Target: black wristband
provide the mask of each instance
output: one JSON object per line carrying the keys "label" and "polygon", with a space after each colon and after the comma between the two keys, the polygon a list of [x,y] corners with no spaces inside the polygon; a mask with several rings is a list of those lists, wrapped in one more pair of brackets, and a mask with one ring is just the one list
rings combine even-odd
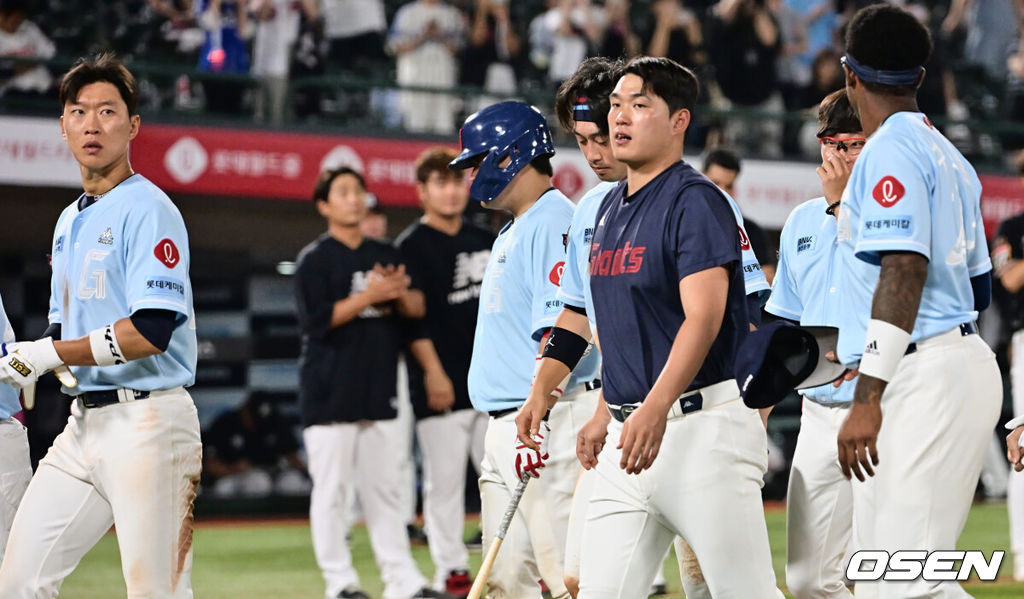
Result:
{"label": "black wristband", "polygon": [[574,369],[580,360],[588,351],[590,343],[580,335],[566,329],[558,327],[553,327],[541,355],[564,363],[570,370]]}

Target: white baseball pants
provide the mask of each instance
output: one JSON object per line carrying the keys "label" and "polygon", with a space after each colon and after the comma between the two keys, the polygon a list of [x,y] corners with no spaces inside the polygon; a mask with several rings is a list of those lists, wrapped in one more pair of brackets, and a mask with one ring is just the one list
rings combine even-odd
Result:
{"label": "white baseball pants", "polygon": [[26,429],[19,421],[13,418],[0,421],[0,559],[3,554],[16,511],[32,476],[30,453]]}
{"label": "white baseball pants", "polygon": [[452,570],[468,569],[468,551],[463,540],[465,521],[465,496],[467,459],[471,459],[478,468],[483,459],[483,441],[488,419],[486,414],[470,409],[465,409],[420,419],[416,424],[417,437],[423,460],[423,518],[431,555],[435,568],[434,587],[443,590],[446,577]]}
{"label": "white baseball pants", "polygon": [[313,485],[310,509],[310,524],[315,556],[326,582],[326,596],[333,598],[348,586],[359,586],[358,574],[352,564],[350,551],[346,539],[350,523],[348,497],[353,492],[357,495],[362,508],[375,558],[385,587],[384,599],[407,599],[427,584],[413,560],[406,528],[406,513],[400,488],[400,462],[403,450],[394,443],[400,423],[397,419],[384,420],[316,425],[305,428],[303,433]]}
{"label": "white baseball pants", "polygon": [[[1011,549],[1016,556],[1024,556],[1024,473],[1010,470],[1007,494],[1008,511],[1010,524]],[[1012,392],[1014,415],[1024,415],[1024,330],[1019,330],[1013,334],[1011,342],[1011,360],[1010,377]],[[1019,572],[1015,571],[1014,575],[1024,577],[1024,571]]]}
{"label": "white baseball pants", "polygon": [[[580,559],[587,508],[591,500],[594,480],[598,475],[592,470],[581,472],[574,496],[569,520],[565,554],[565,580],[574,580],[578,588],[580,572]],[[674,543],[683,590],[687,599],[712,599],[698,561],[692,549],[680,537],[676,537]],[[664,584],[663,568],[658,568],[652,584]]]}
{"label": "white baseball pants", "polygon": [[192,561],[192,508],[201,469],[202,446],[195,406],[184,388],[153,392],[150,398],[95,408],[84,408],[76,400],[65,429],[56,439],[30,483],[15,518],[0,572],[0,597],[7,599],[36,599],[56,597],[63,579],[71,573],[88,550],[115,524],[128,599],[183,599],[193,597],[190,576]]}
{"label": "white baseball pants", "polygon": [[[892,551],[900,549],[954,550],[973,500],[986,447],[999,416],[1002,400],[1002,383],[994,355],[979,335],[962,336],[958,327],[917,343],[918,350],[902,359],[881,400],[883,419],[877,442],[880,463],[866,483],[853,480],[855,548]],[[970,597],[956,582],[937,583],[920,580],[909,582],[856,583],[856,597],[888,599]]]}
{"label": "white baseball pants", "polygon": [[[628,475],[620,468],[621,450],[616,449],[623,426],[613,418],[609,427],[609,437],[599,459],[583,535],[580,584],[580,599],[604,599],[645,597],[667,548],[677,535],[689,542],[698,558],[711,595],[718,599],[776,599],[777,593],[760,490],[767,465],[767,437],[758,413],[742,405],[735,382],[717,385],[703,391],[707,408],[669,421],[655,463],[638,475]],[[728,394],[732,399],[721,398],[719,394]]]}
{"label": "white baseball pants", "polygon": [[[563,579],[564,550],[573,493],[580,469],[575,453],[576,433],[593,413],[599,390],[566,395],[551,411],[548,422],[551,430],[548,448],[549,458],[538,479],[531,479],[520,502],[488,580],[490,599],[527,599],[540,597],[539,579],[543,579],[556,599],[568,596]],[[516,434],[515,411],[500,418],[490,418],[485,441],[485,454],[480,482],[484,554],[495,537],[512,494],[518,483],[514,468]]]}
{"label": "white baseball pants", "polygon": [[853,503],[851,482],[844,477],[838,462],[837,434],[848,413],[848,405],[825,405],[803,398],[799,432],[788,485],[786,507],[787,550],[786,581],[788,589],[795,599],[824,599],[849,598],[854,596],[846,586],[845,574],[852,542]]}

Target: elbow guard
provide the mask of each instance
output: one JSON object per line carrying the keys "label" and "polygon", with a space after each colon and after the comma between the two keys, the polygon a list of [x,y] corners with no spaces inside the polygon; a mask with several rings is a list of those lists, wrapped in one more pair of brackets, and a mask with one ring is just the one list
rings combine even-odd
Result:
{"label": "elbow guard", "polygon": [[589,352],[590,342],[574,332],[558,327],[553,327],[547,342],[544,347],[541,356],[557,360],[565,364],[571,372],[583,357]]}

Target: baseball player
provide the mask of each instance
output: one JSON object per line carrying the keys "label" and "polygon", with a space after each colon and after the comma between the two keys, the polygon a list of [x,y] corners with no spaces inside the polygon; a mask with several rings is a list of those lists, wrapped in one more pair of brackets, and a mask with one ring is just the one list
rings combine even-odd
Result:
{"label": "baseball player", "polygon": [[[611,96],[608,119],[614,157],[627,165],[627,180],[606,196],[597,214],[589,264],[595,323],[603,338],[602,392],[606,405],[581,430],[578,449],[584,468],[597,468],[583,534],[579,597],[640,597],[646,592],[673,537],[682,536],[695,550],[712,596],[776,597],[760,491],[767,458],[765,431],[756,412],[742,405],[730,365],[735,347],[750,327],[743,283],[740,231],[727,199],[711,182],[681,160],[683,140],[699,90],[695,75],[668,58],[636,58],[623,69]],[[612,440],[605,450],[605,431]]]}
{"label": "baseball player", "polygon": [[[875,478],[854,488],[855,544],[859,549],[954,549],[970,508],[987,443],[1001,409],[1001,379],[993,353],[976,332],[977,305],[986,292],[972,287],[972,276],[984,286],[991,269],[980,210],[980,183],[972,166],[917,108],[916,96],[932,46],[928,30],[910,13],[887,3],[860,9],[849,24],[843,61],[848,95],[868,138],[847,185],[837,227],[845,319],[840,326],[837,354],[843,365],[860,367],[853,402],[838,434],[838,460],[846,477]],[[958,582],[917,581],[857,584],[857,596],[900,597],[966,597]]]}
{"label": "baseball player", "polygon": [[[490,414],[485,440],[485,454],[480,482],[484,539],[493,540],[514,488],[524,476],[533,476],[545,465],[559,476],[545,476],[527,486],[488,581],[492,598],[524,598],[541,596],[537,580],[543,578],[554,598],[568,595],[563,582],[563,549],[571,496],[578,472],[571,440],[574,432],[589,416],[593,406],[569,401],[554,409],[545,425],[561,444],[530,451],[517,440],[515,414],[529,393],[535,360],[563,304],[555,297],[565,260],[565,240],[574,205],[551,185],[550,156],[555,152],[545,118],[534,108],[521,102],[500,102],[469,116],[461,131],[462,152],[450,165],[454,170],[472,169],[470,196],[488,208],[508,211],[514,219],[500,231],[492,249],[482,283],[478,318],[468,381],[470,398],[475,408]],[[573,376],[564,389],[564,396],[574,397],[592,385],[590,380]]]}
{"label": "baseball player", "polygon": [[423,509],[424,523],[435,568],[434,587],[463,597],[471,590],[467,550],[462,538],[465,521],[464,495],[467,457],[479,466],[483,459],[483,439],[488,416],[471,408],[467,383],[482,280],[495,235],[462,219],[468,197],[463,173],[447,168],[457,153],[448,147],[427,149],[416,161],[417,189],[425,214],[401,234],[396,243],[411,277],[421,283],[426,302],[426,315],[410,347],[416,361],[408,361],[412,406],[417,419],[416,430],[423,461]]}
{"label": "baseball player", "polygon": [[[1024,262],[1021,258],[1024,254],[1024,212],[1002,222],[997,232],[991,255],[994,272],[1007,292],[1004,304],[1000,305],[1000,311],[1006,321],[1007,327],[1012,333],[1010,344],[1010,376],[1014,413],[1024,414]],[[1011,547],[1014,552],[1014,579],[1024,582],[1024,475],[1011,471],[1007,492],[1007,504],[1010,523]],[[1010,443],[1007,448],[1012,449],[1018,445]],[[1011,463],[1018,463],[1019,459],[1011,459]],[[1024,176],[1024,160],[1021,165]]]}
{"label": "baseball player", "polygon": [[[571,78],[562,84],[556,97],[555,111],[564,129],[575,136],[578,146],[595,173],[603,181],[581,197],[575,210],[567,244],[567,260],[558,295],[564,306],[552,332],[555,342],[546,349],[530,394],[517,419],[519,439],[531,446],[529,431],[537,428],[547,410],[551,393],[568,374],[568,365],[577,357],[564,354],[547,355],[549,348],[558,347],[558,337],[568,335],[567,345],[575,342],[576,351],[586,351],[588,346],[576,340],[574,335],[589,340],[597,337],[592,318],[593,307],[589,284],[590,243],[598,209],[606,194],[626,178],[626,166],[612,156],[607,116],[609,110],[608,97],[615,84],[615,72],[623,63],[602,58],[589,58],[583,62]],[[575,597],[578,591],[580,546],[584,518],[593,476],[584,471],[575,491],[566,544],[565,579],[570,593]],[[676,544],[685,596],[693,598],[709,596],[697,561],[690,547],[678,537]],[[743,249],[745,264],[752,266],[744,271],[745,286],[760,311],[759,295],[769,287],[749,246]],[[665,586],[660,568],[651,591]],[[744,223],[738,209],[733,205],[738,224],[742,228]],[[589,367],[589,358],[585,358],[579,367]],[[590,355],[596,354],[598,349],[590,347]]]}
{"label": "baseball player", "polygon": [[62,582],[88,550],[115,524],[128,597],[192,598],[190,575],[192,555],[192,505],[201,469],[200,431],[195,407],[185,388],[193,383],[197,359],[187,233],[179,211],[162,191],[131,169],[127,148],[140,129],[135,79],[110,53],[81,60],[64,76],[60,86],[61,131],[80,167],[84,193],[60,214],[53,237],[49,327],[43,340],[7,344],[0,366],[0,381],[26,388],[42,374],[57,369],[67,394],[76,396],[67,425],[38,466],[15,517],[0,573],[0,597],[15,599],[55,597]]}
{"label": "baseball player", "polygon": [[317,210],[327,221],[327,232],[303,249],[297,260],[295,288],[302,337],[299,396],[304,438],[313,486],[310,502],[310,523],[315,556],[327,583],[326,597],[365,599],[346,541],[349,520],[347,499],[354,491],[362,507],[375,556],[384,584],[384,599],[399,599],[452,596],[429,589],[411,554],[402,497],[400,467],[405,453],[398,440],[402,423],[397,417],[396,379],[398,358],[404,336],[400,317],[421,317],[424,311],[422,294],[406,273],[397,250],[389,244],[364,238],[359,226],[367,211],[365,182],[360,174],[347,166],[321,172],[312,194]]}
{"label": "baseball player", "polygon": [[[800,427],[787,490],[787,587],[796,599],[853,597],[845,582],[846,556],[851,543],[853,511],[852,486],[839,469],[836,438],[853,396],[853,385],[849,383],[837,387],[831,384],[804,390]],[[801,204],[789,216],[781,234],[778,268],[765,309],[770,314],[808,326],[839,326],[844,308],[842,295],[834,280],[839,276],[836,264],[836,219],[841,197],[852,168],[866,142],[860,123],[848,100],[845,88],[826,96],[819,106],[818,117],[822,164],[817,170],[824,195]]]}
{"label": "baseball player", "polygon": [[[2,556],[16,511],[32,475],[30,452],[26,429],[13,415],[22,410],[19,400],[19,389],[6,384],[0,384],[0,559]],[[4,344],[9,344],[15,341],[15,334],[0,300],[0,334]]]}

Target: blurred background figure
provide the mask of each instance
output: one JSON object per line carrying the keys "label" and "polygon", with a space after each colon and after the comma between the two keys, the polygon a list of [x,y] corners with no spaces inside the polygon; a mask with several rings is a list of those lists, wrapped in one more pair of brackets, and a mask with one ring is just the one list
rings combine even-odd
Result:
{"label": "blurred background figure", "polygon": [[[198,70],[202,72],[221,74],[247,74],[250,70],[249,48],[246,41],[249,36],[249,20],[245,2],[241,0],[197,0],[198,22],[205,31],[205,40],[200,50]],[[242,82],[215,78],[210,78],[203,81],[207,110],[214,113],[237,116],[241,112],[242,102],[246,87]]]}
{"label": "blurred background figure", "polygon": [[[460,59],[459,81],[461,85],[483,88],[485,92],[506,95],[516,93],[517,79],[515,64],[520,53],[522,42],[511,19],[507,0],[477,0],[468,33],[466,46],[462,49]],[[472,113],[499,100],[489,95],[481,95],[464,110],[468,113]]]}
{"label": "blurred background figure", "polygon": [[0,0],[0,72],[0,95],[5,95],[9,98],[17,97],[28,102],[50,96],[57,97],[52,93],[53,77],[45,65],[20,62],[11,59],[48,59],[53,57],[57,50],[55,45],[29,17],[29,8],[30,4],[28,0]]}
{"label": "blurred background figure", "polygon": [[308,495],[312,487],[305,464],[299,454],[300,447],[295,430],[298,423],[282,414],[275,401],[265,394],[253,393],[242,405],[221,415],[203,432],[204,484],[216,498],[259,498],[274,495]]}
{"label": "blurred background figure", "polygon": [[308,19],[315,19],[319,16],[316,0],[254,0],[250,5],[254,26],[252,74],[262,82],[254,102],[254,111],[257,121],[267,121],[274,126],[281,126],[285,115],[288,80],[294,44],[298,38],[303,12]]}
{"label": "blurred background figure", "polygon": [[605,14],[601,7],[592,4],[590,0],[547,0],[548,10],[535,17],[529,26],[530,60],[537,69],[546,72],[548,87],[553,90],[574,73],[580,61],[596,53],[604,31],[605,23]]}
{"label": "blurred background figure", "polygon": [[[396,14],[389,35],[389,47],[397,58],[396,80],[399,85],[428,88],[450,88],[456,84],[458,67],[456,56],[465,43],[466,18],[458,9],[439,0],[416,0],[401,7]],[[449,134],[455,131],[455,99],[450,94],[420,91],[403,91],[399,97],[404,127],[413,133],[428,132],[439,134]]]}

